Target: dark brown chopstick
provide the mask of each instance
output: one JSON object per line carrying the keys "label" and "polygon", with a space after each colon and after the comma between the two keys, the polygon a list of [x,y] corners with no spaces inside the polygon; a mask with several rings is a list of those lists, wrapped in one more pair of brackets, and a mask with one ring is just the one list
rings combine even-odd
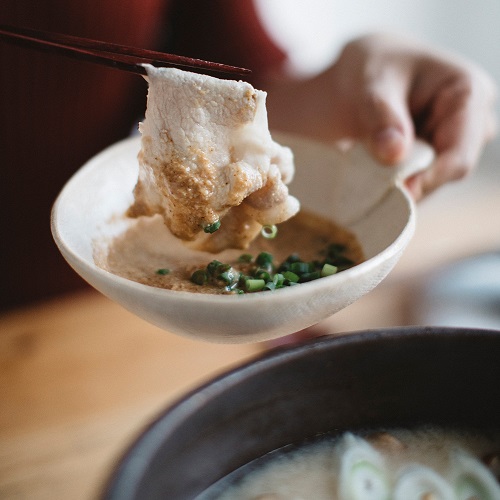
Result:
{"label": "dark brown chopstick", "polygon": [[139,74],[146,74],[145,68],[140,65],[145,63],[161,67],[175,67],[217,72],[221,73],[245,75],[250,74],[251,70],[234,66],[171,54],[89,39],[63,34],[16,27],[0,24],[0,40],[7,41],[18,45],[56,53],[83,60],[96,63]]}

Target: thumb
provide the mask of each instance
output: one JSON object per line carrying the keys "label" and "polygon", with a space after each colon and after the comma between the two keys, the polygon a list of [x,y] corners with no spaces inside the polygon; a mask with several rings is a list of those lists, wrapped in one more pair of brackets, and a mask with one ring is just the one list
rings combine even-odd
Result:
{"label": "thumb", "polygon": [[368,147],[377,159],[384,164],[393,165],[402,161],[408,152],[414,140],[414,129],[407,103],[404,89],[395,87],[394,82],[377,85],[376,89],[370,92],[361,111],[362,121],[364,129],[361,133],[367,143]]}

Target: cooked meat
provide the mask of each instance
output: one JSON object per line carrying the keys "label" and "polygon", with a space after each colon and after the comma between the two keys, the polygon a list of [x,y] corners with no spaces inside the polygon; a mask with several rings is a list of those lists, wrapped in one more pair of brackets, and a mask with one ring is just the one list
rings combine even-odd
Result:
{"label": "cooked meat", "polygon": [[[265,104],[266,93],[255,89],[249,83],[224,80],[171,68],[156,68],[146,65],[149,85],[148,100],[145,121],[139,125],[142,136],[142,146],[139,156],[139,177],[134,192],[135,201],[128,214],[132,216],[161,214],[166,225],[177,238],[192,242],[191,246],[215,252],[228,248],[244,248],[259,232],[262,225],[278,224],[294,215],[299,209],[299,202],[288,193],[287,184],[291,181],[294,170],[292,150],[275,143],[269,134]],[[212,234],[206,234],[203,229],[218,221],[222,222],[220,229]]]}

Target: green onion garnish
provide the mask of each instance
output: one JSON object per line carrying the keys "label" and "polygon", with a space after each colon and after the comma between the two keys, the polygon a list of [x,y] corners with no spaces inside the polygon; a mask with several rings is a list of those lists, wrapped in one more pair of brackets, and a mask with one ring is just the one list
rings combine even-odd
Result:
{"label": "green onion garnish", "polygon": [[[231,293],[241,294],[255,292],[263,290],[273,290],[296,285],[335,274],[355,264],[341,252],[346,248],[342,245],[329,245],[323,254],[327,256],[322,261],[318,260],[306,261],[301,260],[298,254],[292,254],[284,261],[278,265],[274,263],[273,255],[265,251],[258,254],[254,260],[251,254],[243,254],[238,258],[238,262],[245,265],[243,269],[246,275],[230,265],[215,259],[208,263],[205,269],[201,269],[194,272],[191,277],[191,281],[199,285],[210,285]],[[169,270],[158,270],[158,274],[168,274]]]}
{"label": "green onion garnish", "polygon": [[300,277],[300,278],[299,282],[302,283],[315,280],[320,278],[321,276],[320,272],[318,271],[311,271],[313,272],[309,272],[303,273]]}
{"label": "green onion garnish", "polygon": [[298,254],[296,253],[292,254],[286,259],[286,262],[290,263],[290,264],[295,262],[299,262],[301,260]]}
{"label": "green onion garnish", "polygon": [[301,261],[297,262],[293,262],[290,267],[290,270],[296,274],[301,275],[305,273],[308,273],[312,271],[310,263],[306,262],[302,262]]}
{"label": "green onion garnish", "polygon": [[268,239],[272,239],[275,238],[278,232],[278,229],[276,225],[264,225],[261,230],[261,234],[264,238]]}
{"label": "green onion garnish", "polygon": [[262,290],[266,284],[265,280],[261,279],[251,279],[249,278],[244,281],[244,290],[247,292],[254,292]]}
{"label": "green onion garnish", "polygon": [[253,273],[253,277],[254,277],[257,279],[264,279],[266,282],[272,280],[271,274],[265,270],[263,269],[258,269],[257,271]]}
{"label": "green onion garnish", "polygon": [[272,281],[277,288],[279,288],[283,287],[285,280],[285,279],[284,275],[280,273],[276,273],[272,279]]}
{"label": "green onion garnish", "polygon": [[235,287],[237,285],[240,278],[240,273],[231,267],[229,270],[223,272],[219,277],[226,285],[228,287],[231,289]]}
{"label": "green onion garnish", "polygon": [[205,285],[208,281],[208,277],[207,273],[203,270],[197,270],[192,274],[191,279],[192,282],[198,285]]}
{"label": "green onion garnish", "polygon": [[213,260],[208,264],[206,269],[208,273],[210,276],[214,276],[217,274],[219,267],[223,265],[222,262],[221,262],[217,260]]}
{"label": "green onion garnish", "polygon": [[273,263],[273,255],[267,252],[261,252],[256,258],[256,264],[263,267]]}
{"label": "green onion garnish", "polygon": [[298,283],[299,279],[300,279],[299,276],[291,271],[285,271],[283,274],[284,278],[290,282],[294,283]]}
{"label": "green onion garnish", "polygon": [[216,221],[210,224],[203,226],[203,229],[205,233],[209,233],[211,234],[215,232],[220,228],[221,224],[220,220],[216,220]]}
{"label": "green onion garnish", "polygon": [[215,269],[214,273],[215,277],[221,279],[221,275],[231,270],[232,269],[230,265],[228,264],[219,264]]}
{"label": "green onion garnish", "polygon": [[161,275],[168,275],[170,272],[170,270],[166,268],[161,268],[156,271],[156,274]]}
{"label": "green onion garnish", "polygon": [[321,277],[324,277],[332,275],[338,272],[338,267],[327,263],[325,263],[322,268],[321,271]]}
{"label": "green onion garnish", "polygon": [[249,263],[251,262],[253,258],[251,254],[241,254],[238,260],[240,262],[244,262]]}

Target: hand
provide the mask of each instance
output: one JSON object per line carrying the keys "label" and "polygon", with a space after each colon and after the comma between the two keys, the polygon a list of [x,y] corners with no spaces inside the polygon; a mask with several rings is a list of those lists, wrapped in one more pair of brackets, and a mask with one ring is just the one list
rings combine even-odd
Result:
{"label": "hand", "polygon": [[[404,159],[416,135],[428,141],[435,149],[437,156],[432,168],[408,180],[408,186],[415,199],[419,199],[446,182],[461,178],[474,168],[487,141],[493,138],[496,128],[494,109],[496,93],[495,85],[487,74],[477,66],[454,55],[428,47],[415,41],[383,35],[370,35],[353,41],[346,46],[333,66],[313,80],[296,85],[290,96],[307,111],[302,113],[295,108],[295,112],[302,117],[302,132],[313,134],[327,140],[346,138],[362,140],[383,163],[393,165]],[[273,113],[278,111],[270,108],[270,121]]]}

